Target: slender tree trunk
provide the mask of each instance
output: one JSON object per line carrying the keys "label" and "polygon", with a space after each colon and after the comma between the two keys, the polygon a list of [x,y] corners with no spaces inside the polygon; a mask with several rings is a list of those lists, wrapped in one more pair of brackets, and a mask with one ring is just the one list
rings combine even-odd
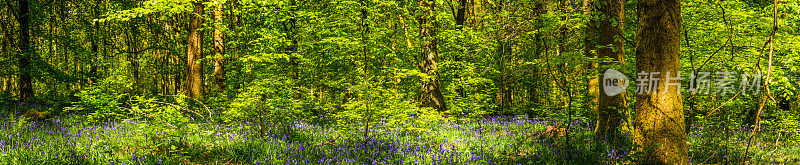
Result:
{"label": "slender tree trunk", "polygon": [[[95,84],[97,81],[97,65],[100,61],[98,47],[99,43],[99,39],[98,35],[100,26],[100,22],[94,22],[92,26],[92,32],[90,33],[91,45],[91,49],[93,58],[91,58],[90,66],[90,70],[89,73],[91,77],[89,79],[89,84]],[[95,0],[92,12],[92,17],[95,19],[99,19],[99,13],[100,3],[102,3],[98,0]]]}
{"label": "slender tree trunk", "polygon": [[217,3],[215,7],[214,14],[215,26],[213,34],[214,46],[215,57],[214,66],[214,86],[216,87],[217,91],[221,93],[226,91],[226,86],[225,82],[226,80],[226,76],[224,50],[224,44],[222,28],[223,26],[223,3]]}
{"label": "slender tree trunk", "polygon": [[[287,32],[287,38],[291,43],[286,50],[288,54],[293,54],[290,58],[290,64],[291,66],[290,71],[290,75],[294,81],[295,90],[299,90],[301,84],[299,70],[300,70],[298,58],[294,56],[294,54],[297,54],[298,46],[296,23],[297,23],[296,18],[297,14],[296,13],[298,8],[295,0],[290,0],[290,6],[292,6],[289,11],[291,16],[288,21],[283,25]],[[295,99],[299,99],[303,96],[301,92],[297,92],[294,96]]]}
{"label": "slender tree trunk", "polygon": [[467,1],[465,0],[459,0],[459,7],[458,7],[455,19],[456,23],[456,28],[459,30],[463,29],[462,24],[463,26],[466,19],[466,13]]}
{"label": "slender tree trunk", "polygon": [[[536,117],[537,113],[541,112],[541,107],[545,104],[547,100],[546,96],[550,88],[546,74],[547,74],[544,68],[536,67],[532,69],[534,76],[532,84],[528,88],[529,96],[531,101],[533,105],[528,109],[527,115],[530,119]],[[543,15],[547,13],[546,6],[547,5],[545,1],[539,1],[533,4],[534,9],[533,13],[535,18],[534,28],[537,32],[534,34],[533,39],[535,40],[534,59],[539,60],[543,60],[543,55],[546,50],[543,37],[544,36],[542,32],[538,32],[543,27],[545,26],[545,21]]]}
{"label": "slender tree trunk", "polygon": [[681,4],[680,0],[643,0],[638,2],[637,13],[639,19],[637,35],[636,60],[637,72],[660,72],[660,75],[654,75],[653,78],[661,78],[657,81],[641,82],[658,90],[637,94],[634,106],[635,110],[634,137],[635,142],[641,146],[638,151],[644,156],[637,160],[638,164],[688,164],[685,128],[680,88],[676,86],[670,86],[666,83],[681,83],[677,81],[667,81],[667,73],[671,77],[676,77],[676,73],[680,71],[680,65],[679,61],[680,53]]}
{"label": "slender tree trunk", "polygon": [[[587,20],[587,24],[584,28],[584,56],[596,58],[598,55],[593,51],[596,51],[596,43],[595,43],[597,39],[596,22],[592,14],[592,9],[594,6],[592,0],[583,0],[584,14],[591,18]],[[586,104],[586,108],[590,110],[596,110],[600,93],[599,89],[598,76],[595,74],[591,74],[591,71],[597,70],[598,64],[593,62],[587,64],[586,68],[590,71],[590,75],[586,87],[589,94],[588,102]]]}
{"label": "slender tree trunk", "polygon": [[187,81],[187,95],[194,98],[203,99],[204,97],[204,87],[203,80],[204,76],[203,69],[203,65],[200,60],[203,56],[202,55],[202,45],[203,33],[199,29],[203,23],[204,5],[200,2],[194,2],[194,13],[190,15],[189,33],[188,40],[188,51],[187,64],[188,68]]}
{"label": "slender tree trunk", "polygon": [[[173,84],[174,89],[173,89],[176,94],[181,92],[181,91],[185,92],[188,97],[189,93],[185,87],[189,86],[188,85],[184,85],[185,82],[183,82],[182,77],[186,77],[184,71],[187,69],[180,69],[179,67],[175,67],[172,69],[174,76],[173,75],[173,80],[174,86]],[[176,56],[170,61],[174,64],[180,64],[185,63],[180,59],[184,59],[177,56]]]}
{"label": "slender tree trunk", "polygon": [[[464,23],[466,19],[466,14],[467,0],[459,0],[459,4],[455,18],[456,24],[456,30],[458,30],[463,36],[463,29]],[[466,54],[466,49],[462,49],[460,54],[456,54],[454,60],[455,62],[459,62],[463,60],[462,55]],[[456,90],[457,94],[461,97],[464,98],[466,95],[464,91],[462,86],[459,85]],[[459,73],[455,73],[453,78],[457,81],[461,81],[459,79],[461,78]]]}
{"label": "slender tree trunk", "polygon": [[[0,38],[0,42],[2,42],[2,47],[0,47],[0,55],[6,56],[7,55],[9,51],[9,47],[8,45],[11,40],[9,36],[8,28],[6,22],[5,22],[8,17],[9,16],[5,15],[0,20],[0,27],[2,27],[3,28],[2,33],[2,38]],[[5,76],[3,76],[3,86],[2,91],[4,92],[8,90],[9,90],[9,78]],[[3,12],[6,12],[7,8],[4,8]]]}
{"label": "slender tree trunk", "polygon": [[16,57],[20,74],[19,75],[19,80],[17,81],[19,90],[19,102],[26,102],[34,96],[33,85],[33,81],[31,76],[32,68],[29,60],[34,56],[32,50],[30,50],[30,32],[29,34],[30,19],[29,4],[28,0],[18,0],[19,9],[17,13],[18,15],[17,21],[19,24],[19,38],[18,47],[21,52],[16,55]]}
{"label": "slender tree trunk", "polygon": [[138,57],[139,53],[138,44],[139,40],[138,39],[138,25],[136,19],[135,19],[128,22],[129,24],[130,31],[128,39],[127,44],[128,44],[127,48],[128,54],[127,58],[131,66],[131,72],[133,76],[134,80],[134,90],[139,91],[141,86],[140,85],[140,78]]}
{"label": "slender tree trunk", "polygon": [[438,71],[438,67],[436,61],[438,57],[437,48],[435,16],[435,1],[431,0],[422,0],[420,2],[423,13],[418,20],[420,25],[420,38],[422,42],[421,60],[419,64],[421,71],[429,75],[431,78],[423,80],[420,100],[423,107],[430,107],[441,112],[447,110],[446,104],[441,91]]}
{"label": "slender tree trunk", "polygon": [[[363,60],[364,60],[362,71],[363,71],[363,85],[366,86],[368,85],[368,62],[369,46],[367,42],[368,38],[367,34],[369,33],[369,25],[367,24],[368,14],[366,9],[367,5],[365,4],[364,0],[359,0],[361,7],[360,13],[361,13],[361,39]],[[367,143],[369,139],[370,124],[372,117],[372,111],[370,111],[371,96],[367,96],[369,95],[365,93],[364,97],[368,97],[365,106],[368,114],[364,122],[365,123],[363,136],[364,138],[364,143]]]}
{"label": "slender tree trunk", "polygon": [[[185,89],[181,89],[189,86],[183,84],[182,79],[187,77],[183,72],[189,69],[181,69],[182,64],[184,64],[183,58],[179,56],[172,56],[168,56],[169,62],[169,70],[172,75],[169,80],[172,85],[172,89],[171,93],[177,94],[182,92],[188,96],[190,92]],[[181,15],[175,15],[171,21],[166,21],[164,27],[171,39],[170,41],[177,41],[180,37],[181,26],[178,26],[177,20],[181,20]],[[168,50],[167,54],[171,54]]]}
{"label": "slender tree trunk", "polygon": [[[604,73],[606,69],[610,69],[609,65],[616,63],[624,64],[624,46],[622,42],[622,38],[616,38],[617,34],[623,34],[622,29],[624,22],[624,0],[604,0],[600,6],[602,14],[598,23],[598,45],[606,46],[598,49],[599,56],[603,58],[611,58],[614,62],[607,63],[603,63],[599,71],[600,75]],[[619,127],[621,118],[619,111],[626,107],[626,96],[624,92],[614,96],[609,96],[604,93],[599,95],[598,117],[596,132],[597,142],[607,141],[611,144],[616,144],[617,127]],[[598,85],[598,93],[605,90],[603,85]]]}

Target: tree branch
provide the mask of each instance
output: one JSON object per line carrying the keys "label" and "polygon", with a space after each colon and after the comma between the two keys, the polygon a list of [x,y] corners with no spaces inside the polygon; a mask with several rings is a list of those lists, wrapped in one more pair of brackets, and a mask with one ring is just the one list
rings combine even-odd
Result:
{"label": "tree branch", "polygon": [[767,97],[772,98],[773,102],[776,101],[772,97],[770,91],[769,86],[769,81],[770,75],[772,68],[772,60],[774,49],[774,37],[777,30],[778,29],[777,24],[777,8],[778,2],[777,0],[773,0],[773,26],[769,41],[770,50],[769,51],[768,61],[767,74],[765,80],[764,86],[765,86],[767,92],[762,100],[760,104],[759,109],[756,115],[756,123],[749,137],[746,149],[744,155],[747,156],[752,142],[752,139],[756,133],[759,127],[760,121],[760,115],[766,102]]}

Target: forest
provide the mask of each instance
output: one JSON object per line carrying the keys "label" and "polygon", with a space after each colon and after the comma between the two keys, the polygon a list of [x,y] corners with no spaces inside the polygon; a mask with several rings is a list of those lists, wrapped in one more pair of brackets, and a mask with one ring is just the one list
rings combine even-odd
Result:
{"label": "forest", "polygon": [[800,1],[794,0],[0,0],[0,164],[153,164],[157,165],[186,164],[486,164],[800,164]]}

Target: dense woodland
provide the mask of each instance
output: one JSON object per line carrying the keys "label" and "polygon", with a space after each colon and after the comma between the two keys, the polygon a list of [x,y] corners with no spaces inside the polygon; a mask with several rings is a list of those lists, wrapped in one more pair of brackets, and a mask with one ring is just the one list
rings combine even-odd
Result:
{"label": "dense woodland", "polygon": [[791,0],[410,0],[1,0],[0,9],[0,81],[0,164],[495,164],[800,164],[800,18],[800,2]]}

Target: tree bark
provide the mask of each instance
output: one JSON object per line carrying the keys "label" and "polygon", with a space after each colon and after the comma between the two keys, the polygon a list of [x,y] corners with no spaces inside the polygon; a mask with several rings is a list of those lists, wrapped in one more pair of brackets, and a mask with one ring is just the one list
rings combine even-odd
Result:
{"label": "tree bark", "polygon": [[19,38],[18,47],[21,53],[17,53],[16,57],[20,74],[19,75],[19,80],[17,81],[17,85],[19,89],[19,102],[26,102],[34,96],[33,85],[32,87],[33,81],[31,76],[32,68],[29,60],[33,57],[33,53],[30,49],[30,32],[29,34],[30,19],[29,4],[28,0],[17,0],[19,7],[17,14],[18,14],[17,21],[19,24]]}
{"label": "tree bark", "polygon": [[[676,78],[675,74],[680,71],[680,52],[681,4],[680,0],[643,0],[638,2],[637,13],[639,19],[637,35],[636,60],[636,67],[638,72],[661,72],[654,78],[661,78],[657,81],[642,82],[658,90],[637,94],[635,105],[634,141],[641,146],[638,150],[644,156],[637,160],[638,164],[688,164],[685,128],[680,87],[668,87],[666,75]],[[666,87],[671,88],[665,92]]]}
{"label": "tree bark", "polygon": [[429,107],[437,110],[441,112],[447,110],[440,86],[440,79],[438,73],[438,68],[436,61],[438,57],[437,50],[436,30],[435,17],[435,2],[432,0],[423,0],[419,2],[423,12],[419,18],[420,30],[420,39],[422,42],[420,57],[421,55],[421,62],[418,64],[422,72],[426,73],[430,78],[422,81],[422,90],[420,100],[422,107]]}
{"label": "tree bark", "polygon": [[202,55],[202,45],[203,33],[199,29],[203,23],[204,5],[200,2],[194,2],[194,13],[190,17],[189,31],[188,42],[188,51],[187,64],[188,68],[187,81],[187,94],[188,96],[200,99],[204,98],[203,69],[203,65],[200,60],[203,56]]}
{"label": "tree bark", "polygon": [[[598,49],[598,55],[603,58],[611,58],[614,62],[603,63],[598,72],[602,75],[606,69],[610,69],[609,65],[615,63],[624,64],[624,46],[621,38],[616,38],[617,34],[622,34],[622,28],[624,24],[624,1],[620,0],[606,0],[600,4],[602,15],[598,23],[598,45],[606,46]],[[612,144],[616,144],[617,135],[617,128],[619,127],[621,118],[619,111],[626,107],[626,96],[624,92],[614,96],[609,96],[603,93],[599,95],[599,102],[597,111],[599,120],[597,121],[596,136],[600,139],[596,142],[606,141]],[[598,84],[598,92],[604,91],[604,86]]]}
{"label": "tree bark", "polygon": [[214,44],[215,59],[214,64],[214,85],[219,93],[223,93],[222,92],[226,91],[226,86],[225,82],[226,80],[226,76],[224,50],[224,44],[222,28],[223,26],[223,15],[222,11],[223,7],[223,3],[217,3],[215,7],[214,14],[214,20],[215,20],[213,36]]}

